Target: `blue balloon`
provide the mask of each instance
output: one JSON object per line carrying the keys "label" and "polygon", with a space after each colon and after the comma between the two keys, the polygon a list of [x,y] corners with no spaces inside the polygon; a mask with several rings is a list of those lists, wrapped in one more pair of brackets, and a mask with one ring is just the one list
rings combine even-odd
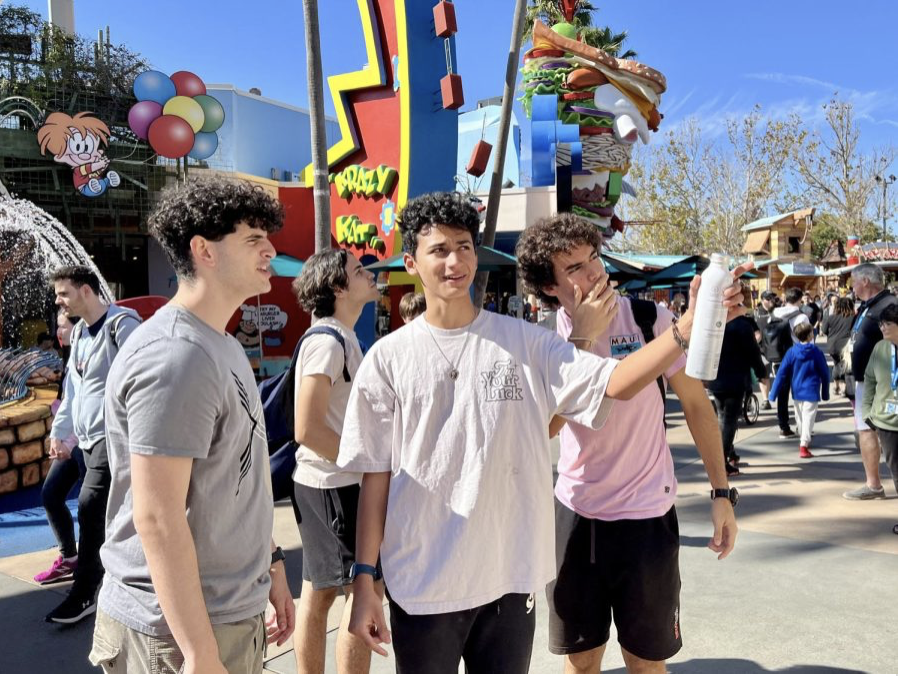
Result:
{"label": "blue balloon", "polygon": [[176,89],[175,85],[171,79],[163,73],[151,70],[142,73],[134,80],[133,90],[138,101],[154,101],[163,106],[169,99],[176,95]]}
{"label": "blue balloon", "polygon": [[214,154],[218,145],[218,135],[214,132],[199,132],[195,134],[195,142],[191,150],[188,154],[189,157],[198,160],[202,160],[207,158]]}

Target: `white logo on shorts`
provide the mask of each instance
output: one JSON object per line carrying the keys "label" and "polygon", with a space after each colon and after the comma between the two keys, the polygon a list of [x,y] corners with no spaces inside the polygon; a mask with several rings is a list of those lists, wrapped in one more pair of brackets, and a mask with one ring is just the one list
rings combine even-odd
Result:
{"label": "white logo on shorts", "polygon": [[526,602],[527,614],[530,614],[533,610],[535,603],[534,595],[531,593],[527,598]]}

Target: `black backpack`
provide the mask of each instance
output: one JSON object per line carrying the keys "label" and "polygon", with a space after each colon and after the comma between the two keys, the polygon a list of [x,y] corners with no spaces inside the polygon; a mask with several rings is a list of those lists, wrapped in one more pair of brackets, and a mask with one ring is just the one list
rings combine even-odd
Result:
{"label": "black backpack", "polygon": [[258,385],[266,426],[273,495],[275,501],[290,497],[293,491],[292,475],[296,465],[295,453],[298,446],[295,441],[294,429],[295,403],[295,378],[298,356],[303,342],[312,335],[330,335],[339,342],[344,351],[343,377],[345,382],[351,382],[345,356],[346,345],[343,336],[334,328],[323,326],[313,326],[299,340],[294,351],[289,368],[282,373],[262,381]]}
{"label": "black backpack", "polygon": [[769,361],[776,363],[782,362],[786,353],[793,345],[791,325],[790,320],[800,312],[797,309],[794,314],[784,317],[780,317],[771,313],[769,317],[768,322],[764,329],[764,340],[766,347],[766,355]]}
{"label": "black backpack", "polygon": [[[639,327],[643,336],[645,346],[655,338],[654,331],[654,325],[657,320],[657,305],[652,301],[644,300],[636,298],[631,298],[630,302],[635,322]],[[664,425],[667,429],[666,414],[666,386],[663,376],[659,376],[657,380],[662,400],[662,406],[664,410]]]}

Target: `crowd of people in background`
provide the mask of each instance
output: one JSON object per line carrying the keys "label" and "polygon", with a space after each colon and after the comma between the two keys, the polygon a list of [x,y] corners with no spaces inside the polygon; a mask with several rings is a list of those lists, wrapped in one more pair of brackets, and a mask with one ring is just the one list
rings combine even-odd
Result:
{"label": "crowd of people in background", "polygon": [[[883,455],[894,479],[898,479],[898,462],[895,439],[898,435],[898,360],[892,337],[898,343],[898,332],[893,331],[898,314],[898,299],[887,286],[882,268],[867,262],[852,269],[850,289],[828,292],[822,297],[798,288],[788,288],[781,294],[771,291],[761,292],[754,312],[726,326],[717,380],[705,384],[715,400],[729,476],[740,474],[739,455],[733,445],[738,421],[757,381],[763,399],[760,408],[768,411],[775,405],[780,439],[798,438],[798,455],[810,460],[814,425],[819,404],[833,396],[846,396],[853,409],[853,421],[866,479],[865,484],[842,494],[848,500],[867,500],[885,497],[880,470]],[[892,530],[898,534],[898,524]]]}

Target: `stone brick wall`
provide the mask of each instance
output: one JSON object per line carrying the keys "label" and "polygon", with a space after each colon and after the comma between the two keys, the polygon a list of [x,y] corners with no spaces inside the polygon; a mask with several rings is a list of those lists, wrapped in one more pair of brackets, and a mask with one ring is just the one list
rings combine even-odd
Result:
{"label": "stone brick wall", "polygon": [[25,400],[0,408],[0,495],[36,485],[47,475],[51,462],[49,455],[49,433],[52,422],[51,406],[56,396],[56,387],[34,389],[31,396]]}

